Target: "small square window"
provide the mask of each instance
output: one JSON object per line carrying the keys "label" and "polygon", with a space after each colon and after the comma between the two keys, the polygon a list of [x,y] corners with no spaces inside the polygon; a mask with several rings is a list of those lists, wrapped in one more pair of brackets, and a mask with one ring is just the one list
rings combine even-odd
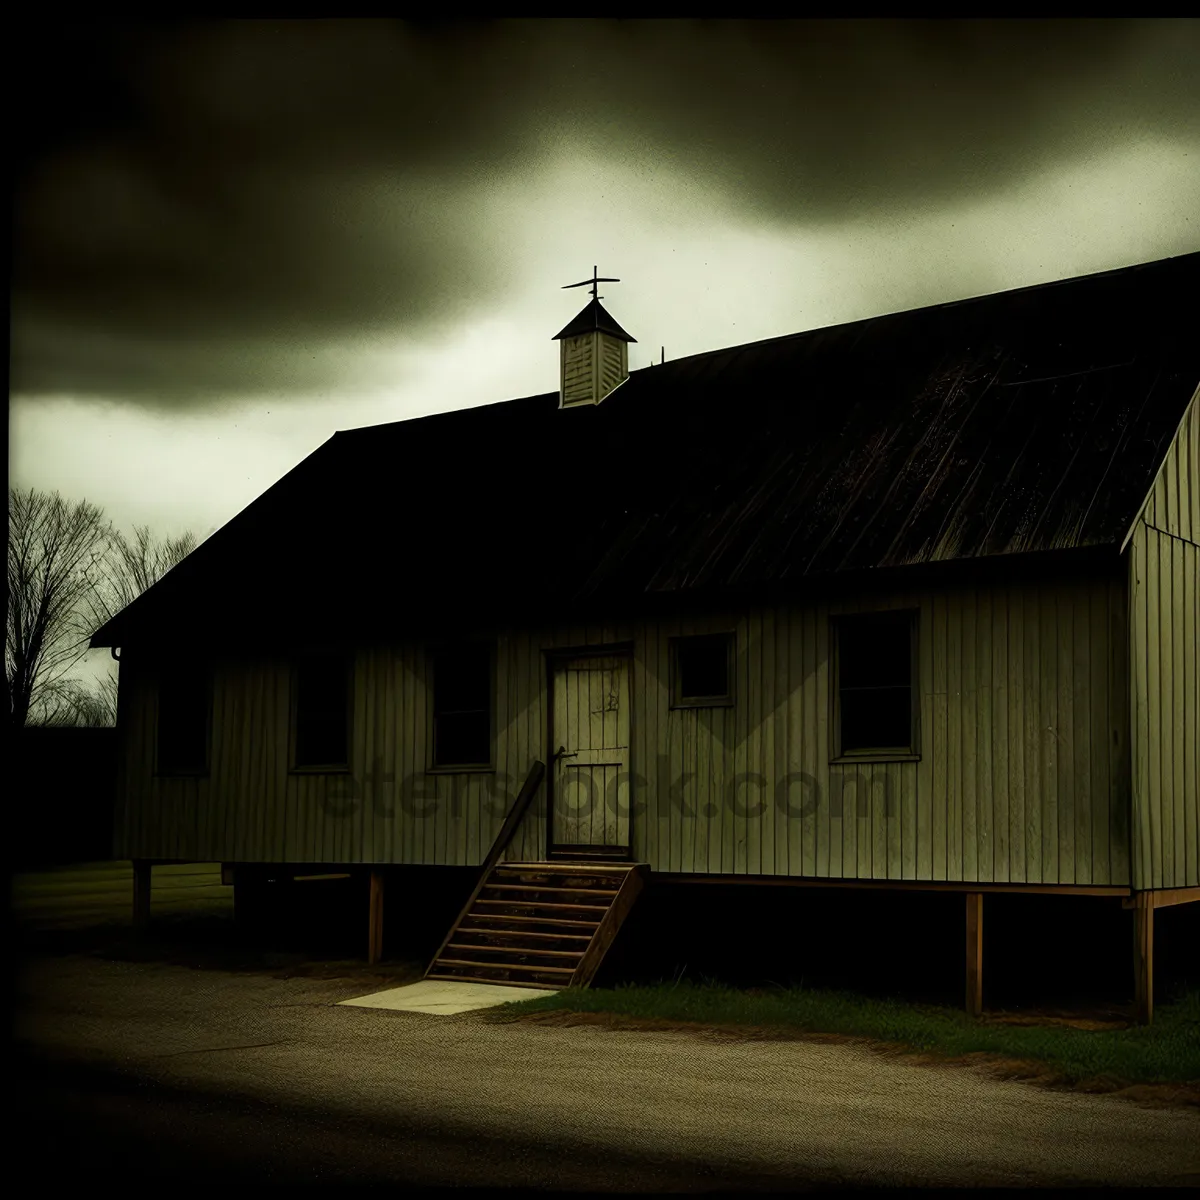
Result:
{"label": "small square window", "polygon": [[852,615],[835,618],[836,655],[834,757],[861,755],[866,756],[915,755],[917,750],[914,658],[915,636],[915,615],[907,611]]}
{"label": "small square window", "polygon": [[448,767],[490,766],[492,759],[492,649],[488,643],[470,643],[436,650],[433,655],[433,698],[432,763],[435,768]]}
{"label": "small square window", "polygon": [[159,678],[157,724],[157,773],[162,774],[205,774],[208,768],[209,719],[211,691],[210,674],[207,668],[193,664],[185,664],[162,669]]}
{"label": "small square window", "polygon": [[350,662],[346,656],[339,654],[308,655],[297,662],[294,675],[294,766],[298,768],[318,768],[345,769],[349,762]]}
{"label": "small square window", "polygon": [[672,706],[678,707],[728,706],[733,704],[733,656],[734,638],[732,634],[717,634],[672,639]]}

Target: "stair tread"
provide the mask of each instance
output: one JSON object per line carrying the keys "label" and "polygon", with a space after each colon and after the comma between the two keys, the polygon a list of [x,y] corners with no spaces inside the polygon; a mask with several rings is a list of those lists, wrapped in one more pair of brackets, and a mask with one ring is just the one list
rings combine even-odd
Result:
{"label": "stair tread", "polygon": [[575,967],[561,967],[521,964],[508,964],[473,960],[455,959],[439,957],[434,965],[449,966],[482,967],[488,968],[512,970],[521,970],[570,975],[574,973]]}
{"label": "stair tread", "polygon": [[[478,886],[467,911],[462,913],[426,974],[426,978],[548,989],[571,986],[573,978],[586,986],[641,886],[646,863],[587,860],[584,854],[561,859],[496,864]],[[550,966],[547,960],[571,964]]]}
{"label": "stair tread", "polygon": [[585,928],[594,929],[599,922],[583,921],[569,918],[539,917],[533,917],[516,914],[488,913],[477,913],[473,912],[468,915],[473,920],[490,920],[510,922],[525,922],[544,925],[565,926],[572,928]]}
{"label": "stair tread", "polygon": [[470,943],[462,943],[452,942],[447,945],[446,950],[485,950],[494,953],[552,955],[558,957],[582,957],[586,950],[582,949],[575,951],[554,950],[535,947],[505,946],[483,946]]}
{"label": "stair tread", "polygon": [[563,860],[514,862],[510,861],[497,864],[494,870],[536,870],[562,872],[568,872],[574,867],[578,867],[608,871],[629,871],[640,864],[619,861],[611,863],[585,861],[573,862],[564,858]]}
{"label": "stair tread", "polygon": [[515,898],[501,899],[489,899],[480,897],[475,900],[476,904],[535,907],[544,909],[567,910],[602,913],[607,912],[610,906],[604,905],[582,905],[548,901],[544,902],[533,900],[520,900]]}
{"label": "stair tread", "polygon": [[551,870],[539,868],[516,869],[500,872],[498,868],[491,875],[507,879],[534,876],[557,880],[577,877],[588,880],[597,885],[604,886],[618,887],[629,872],[625,871],[616,872],[579,865],[567,870]]}
{"label": "stair tread", "polygon": [[510,891],[530,891],[601,896],[614,896],[618,895],[617,890],[552,886],[536,884],[490,883],[485,884],[485,888]]}
{"label": "stair tread", "polygon": [[519,929],[513,930],[478,928],[467,926],[460,926],[456,932],[462,934],[466,933],[492,936],[503,935],[560,940],[564,939],[588,942],[592,941],[592,935],[563,933],[544,933]]}
{"label": "stair tread", "polygon": [[452,974],[440,974],[430,971],[425,978],[462,982],[474,982],[490,984],[504,984],[512,986],[524,986],[535,987],[539,985],[522,980],[517,981],[495,976],[489,977]]}
{"label": "stair tread", "polygon": [[604,885],[618,887],[631,871],[624,868],[615,870],[583,864],[574,864],[568,868],[555,868],[533,867],[507,869],[495,868],[491,874],[504,877],[521,876],[541,876],[554,878],[580,877]]}

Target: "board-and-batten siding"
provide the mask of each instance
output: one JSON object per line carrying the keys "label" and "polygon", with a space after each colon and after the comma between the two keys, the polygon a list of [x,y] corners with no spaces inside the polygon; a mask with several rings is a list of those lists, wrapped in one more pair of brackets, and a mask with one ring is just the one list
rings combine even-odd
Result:
{"label": "board-and-batten siding", "polygon": [[[721,621],[664,622],[644,629],[634,667],[634,703],[647,715],[634,721],[634,770],[652,780],[646,812],[635,819],[635,854],[659,870],[829,877],[1120,884],[1128,881],[1128,746],[1122,586],[1117,581],[895,595],[888,606],[919,608],[921,762],[842,765],[829,763],[829,617],[881,604],[819,606],[793,611],[756,610],[739,618],[735,708],[670,710],[667,703],[667,638],[722,627]],[[779,804],[781,780],[799,771],[811,777],[794,781],[792,816]],[[681,797],[670,793],[687,770],[697,776]],[[765,814],[746,814],[756,793],[769,799]],[[728,790],[731,778],[744,780],[736,805]]]}
{"label": "board-and-batten siding", "polygon": [[1200,886],[1200,403],[1193,398],[1131,539],[1129,549],[1130,635],[1133,759],[1132,763],[1134,884],[1138,889]]}
{"label": "board-and-batten siding", "polygon": [[[549,755],[546,649],[631,643],[632,769],[640,779],[633,825],[633,854],[657,871],[772,874],[816,877],[1089,884],[1127,884],[1129,791],[1127,636],[1122,581],[1082,580],[1067,583],[913,592],[870,601],[778,608],[612,626],[500,631],[497,642],[496,773],[426,774],[428,698],[421,648],[415,644],[365,649],[356,656],[351,776],[288,773],[289,669],[286,661],[221,662],[215,672],[211,776],[197,781],[153,778],[154,687],[129,654],[123,664],[127,803],[121,852],[126,856],[254,861],[469,864],[481,862],[532,759]],[[833,614],[887,606],[919,609],[920,762],[839,765],[829,763],[829,626]],[[735,704],[732,708],[669,708],[669,637],[725,629],[737,632]],[[543,788],[508,857],[542,858],[546,845],[546,794]]]}

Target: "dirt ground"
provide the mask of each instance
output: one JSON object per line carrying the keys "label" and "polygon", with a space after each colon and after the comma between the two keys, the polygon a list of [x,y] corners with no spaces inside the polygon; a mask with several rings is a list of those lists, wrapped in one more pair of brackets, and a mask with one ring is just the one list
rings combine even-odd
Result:
{"label": "dirt ground", "polygon": [[[284,969],[231,971],[63,954],[25,962],[15,1023],[16,1040],[43,1080],[41,1102],[61,1136],[64,1105],[81,1125],[125,1118],[111,1138],[162,1137],[161,1113],[175,1111],[172,1139],[191,1128],[209,1155],[236,1144],[247,1161],[275,1163],[282,1145],[327,1149],[312,1169],[331,1179],[352,1149],[358,1170],[379,1178],[483,1184],[508,1182],[611,1190],[607,1162],[627,1187],[644,1167],[645,1178],[689,1180],[692,1187],[838,1184],[1007,1186],[1200,1182],[1200,1113],[1029,1086],[969,1067],[931,1067],[832,1041],[739,1038],[725,1030],[689,1036],[679,1032],[551,1022],[496,1023],[484,1011],[445,1017],[338,1006],[337,1001],[374,990],[378,979]],[[594,1176],[564,1175],[556,1163],[593,1163]],[[494,1147],[488,1162],[453,1149],[478,1144]],[[44,1081],[69,1070],[68,1084],[48,1095]],[[511,1163],[536,1164],[513,1177]],[[331,1130],[324,1142],[309,1127]]]}
{"label": "dirt ground", "polygon": [[[486,1010],[447,1017],[340,1006],[337,1002],[414,979],[420,965],[322,961],[230,942],[225,901],[210,878],[180,876],[180,893],[162,898],[149,936],[119,925],[120,887],[60,876],[15,903],[24,932],[13,1028],[23,1078],[16,1145],[46,1182],[75,1185],[114,1170],[163,1181],[378,1182],[467,1187],[517,1186],[605,1191],[752,1191],[844,1185],[973,1186],[1200,1184],[1200,1111],[1163,1097],[1092,1095],[1028,1083],[1018,1065],[996,1063],[925,1061],[848,1039],[634,1022],[564,1013],[504,1022]],[[183,938],[169,914],[190,887],[212,910]],[[89,924],[89,894],[106,915]]]}

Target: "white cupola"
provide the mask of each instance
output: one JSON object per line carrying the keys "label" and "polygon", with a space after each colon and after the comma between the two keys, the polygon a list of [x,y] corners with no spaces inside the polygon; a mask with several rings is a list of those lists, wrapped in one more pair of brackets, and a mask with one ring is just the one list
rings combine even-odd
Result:
{"label": "white cupola", "polygon": [[628,344],[637,341],[622,329],[600,303],[601,297],[597,294],[598,282],[619,282],[616,278],[598,277],[594,266],[592,278],[566,287],[591,286],[593,297],[585,308],[552,339],[560,341],[560,408],[598,404],[628,378]]}

